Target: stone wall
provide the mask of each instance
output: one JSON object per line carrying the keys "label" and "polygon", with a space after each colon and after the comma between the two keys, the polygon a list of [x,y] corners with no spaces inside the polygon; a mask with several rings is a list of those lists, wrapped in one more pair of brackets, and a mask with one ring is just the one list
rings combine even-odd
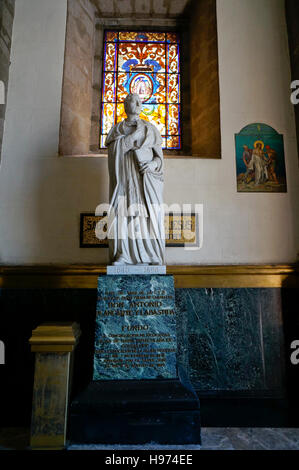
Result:
{"label": "stone wall", "polygon": [[[0,3],[0,81],[4,84],[5,92],[5,103],[6,101],[7,89],[9,74],[10,58],[10,54],[14,13],[15,0],[1,0]],[[2,138],[3,136],[6,104],[0,104],[0,157],[1,159]]]}
{"label": "stone wall", "polygon": [[[181,152],[175,152],[175,155],[196,155],[194,156],[220,158],[220,121],[218,63],[216,5],[216,0],[197,0],[185,9],[181,17],[173,18],[158,18],[150,16],[136,20],[133,13],[128,12],[122,17],[119,12],[106,19],[100,10],[94,10],[90,0],[68,0],[68,11],[65,56],[59,154],[64,155],[86,155],[89,151],[99,154],[99,133],[103,47],[103,32],[105,28],[160,29],[164,30],[177,29],[181,35],[181,86],[182,106],[181,110],[183,147]],[[191,38],[189,25],[190,18],[194,18],[192,23]],[[192,90],[192,102],[190,107],[190,90]],[[190,68],[190,54],[192,59]]]}
{"label": "stone wall", "polygon": [[[294,108],[290,101],[290,67],[284,5],[284,0],[217,0],[217,16],[221,110],[222,158],[178,158],[165,160],[165,179],[164,200],[166,204],[204,204],[204,235],[202,249],[188,251],[178,247],[165,249],[167,265],[248,264],[282,264],[295,262],[298,250],[299,232],[299,176]],[[0,264],[105,264],[108,260],[108,249],[80,248],[79,231],[80,213],[93,211],[98,204],[108,201],[108,177],[107,158],[69,158],[58,157],[59,134],[67,4],[67,0],[17,0],[16,2],[6,116],[0,171],[0,244]],[[247,125],[254,122],[263,122],[275,128],[284,138],[288,192],[279,194],[237,193],[234,135]],[[257,64],[264,64],[261,73],[252,73]]]}
{"label": "stone wall", "polygon": [[221,158],[220,112],[218,64],[217,26],[216,7],[216,0],[196,0],[192,6],[192,10],[190,30],[191,42],[190,41],[191,62],[190,67],[191,89],[191,124],[192,154],[200,157],[211,158]]}
{"label": "stone wall", "polygon": [[88,0],[68,0],[67,26],[66,33],[64,76],[61,115],[60,140],[59,153],[63,155],[80,154],[85,154],[89,153],[92,98],[92,73],[94,46],[94,8]]}

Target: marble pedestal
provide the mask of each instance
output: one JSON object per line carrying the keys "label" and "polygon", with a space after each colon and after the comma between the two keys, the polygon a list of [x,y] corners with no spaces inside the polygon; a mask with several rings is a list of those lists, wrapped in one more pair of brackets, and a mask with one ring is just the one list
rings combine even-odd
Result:
{"label": "marble pedestal", "polygon": [[90,443],[139,444],[154,442],[161,444],[200,444],[200,422],[199,401],[189,382],[184,383],[178,378],[177,365],[177,327],[173,276],[165,275],[113,275],[99,277],[97,307],[93,382],[73,402],[71,407],[70,440],[72,444]]}
{"label": "marble pedestal", "polygon": [[200,444],[200,419],[199,402],[196,394],[184,387],[178,379],[166,380],[154,379],[156,380],[135,380],[97,381],[90,384],[88,388],[73,401],[71,409],[70,438],[71,444],[141,444],[152,443],[174,445]]}
{"label": "marble pedestal", "polygon": [[93,380],[146,379],[164,378],[168,379],[177,377],[176,368],[176,352],[177,348],[176,329],[176,318],[174,284],[173,276],[165,275],[115,275],[113,276],[100,276],[98,282],[98,295],[95,338],[94,371]]}
{"label": "marble pedestal", "polygon": [[53,450],[64,449],[66,445],[66,438],[69,398],[71,385],[73,354],[74,350],[78,342],[81,332],[78,323],[44,323],[32,331],[32,336],[30,339],[31,351],[35,353],[35,367],[32,409],[31,436],[30,445],[32,449],[43,450]]}
{"label": "marble pedestal", "polygon": [[166,275],[166,266],[164,265],[123,265],[117,266],[119,265],[108,265],[107,268],[107,275]]}

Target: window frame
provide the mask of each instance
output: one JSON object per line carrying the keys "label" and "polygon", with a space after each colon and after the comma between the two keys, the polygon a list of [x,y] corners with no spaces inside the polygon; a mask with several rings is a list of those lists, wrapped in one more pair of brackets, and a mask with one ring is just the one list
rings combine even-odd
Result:
{"label": "window frame", "polygon": [[[87,2],[84,8],[77,8],[77,0],[68,0],[65,55],[62,90],[60,131],[58,155],[68,157],[107,157],[107,149],[99,149],[100,121],[100,108],[102,87],[103,29],[117,30],[179,31],[181,38],[180,50],[181,66],[181,128],[182,150],[163,150],[165,158],[192,159],[221,159],[220,101],[218,55],[217,18],[216,0],[202,0],[179,17],[157,18],[146,17],[137,19],[132,17],[102,17],[91,2]],[[82,35],[80,27],[82,19],[87,26],[86,34]]]}
{"label": "window frame", "polygon": [[125,18],[116,22],[115,19],[107,18],[96,18],[93,72],[93,85],[92,110],[90,140],[90,154],[95,155],[107,156],[108,152],[106,148],[100,148],[99,144],[101,131],[100,124],[100,116],[102,99],[104,46],[104,30],[132,31],[171,32],[177,32],[180,37],[180,78],[181,82],[180,86],[181,102],[180,108],[181,120],[180,124],[181,128],[181,149],[163,149],[164,156],[167,158],[192,158],[191,145],[190,116],[190,87],[188,74],[190,61],[188,48],[189,40],[189,35],[186,19],[159,19],[158,26],[153,27],[151,21],[141,20],[138,26],[136,26],[136,21]]}

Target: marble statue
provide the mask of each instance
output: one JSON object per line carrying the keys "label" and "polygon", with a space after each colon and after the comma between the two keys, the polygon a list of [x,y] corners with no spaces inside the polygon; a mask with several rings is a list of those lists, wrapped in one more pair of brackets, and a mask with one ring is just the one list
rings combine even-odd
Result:
{"label": "marble statue", "polygon": [[108,216],[108,233],[110,262],[114,265],[164,265],[165,245],[163,203],[163,163],[162,138],[157,128],[152,124],[140,118],[142,103],[138,94],[128,94],[124,102],[127,118],[117,124],[110,130],[105,144],[108,148],[108,161],[110,186],[109,191],[110,210]]}

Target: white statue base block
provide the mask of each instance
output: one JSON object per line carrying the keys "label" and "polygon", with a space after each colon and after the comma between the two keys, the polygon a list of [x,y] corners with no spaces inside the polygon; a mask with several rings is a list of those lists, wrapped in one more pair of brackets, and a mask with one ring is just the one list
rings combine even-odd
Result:
{"label": "white statue base block", "polygon": [[155,275],[153,274],[160,275],[166,275],[166,265],[108,265],[107,268],[107,275]]}

